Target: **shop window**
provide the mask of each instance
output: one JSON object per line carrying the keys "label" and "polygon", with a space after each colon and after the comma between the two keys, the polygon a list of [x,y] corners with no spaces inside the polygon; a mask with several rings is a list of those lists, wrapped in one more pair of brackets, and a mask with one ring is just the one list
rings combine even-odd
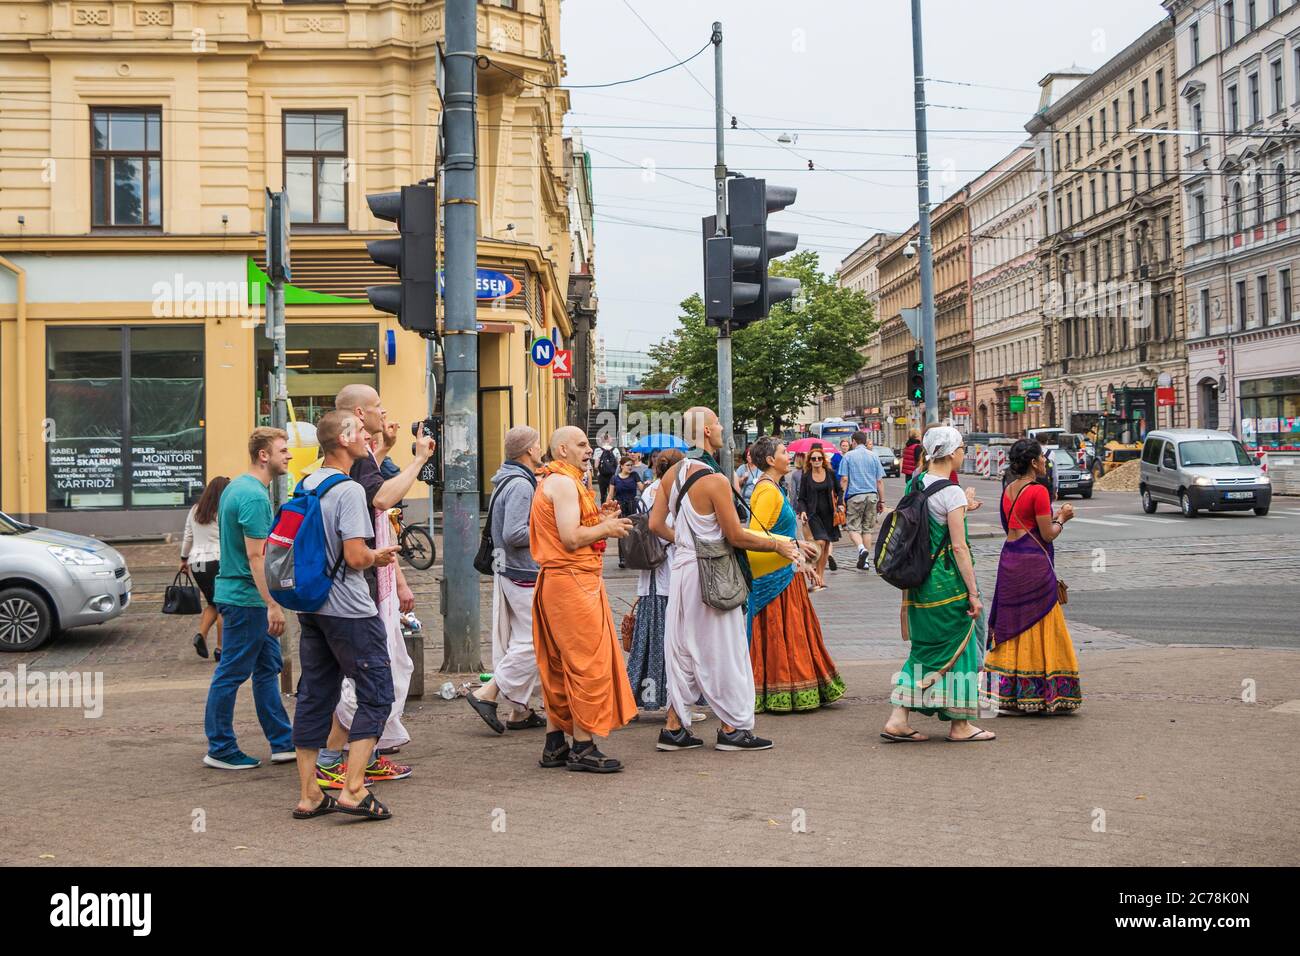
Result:
{"label": "shop window", "polygon": [[292,223],[298,224],[347,225],[345,170],[347,162],[345,129],[346,113],[342,111],[310,112],[287,112],[283,113],[284,183],[289,195]]}
{"label": "shop window", "polygon": [[[345,385],[357,383],[378,388],[378,352],[379,330],[376,324],[308,324],[288,323],[286,330],[286,384],[296,420],[314,424],[323,413],[334,407],[334,398]],[[256,330],[257,364],[257,425],[271,425],[269,378],[272,369],[272,344],[261,331]]]}
{"label": "shop window", "polygon": [[1241,395],[1242,438],[1246,443],[1271,448],[1300,448],[1300,375],[1282,377],[1261,379],[1242,382],[1240,387]]}
{"label": "shop window", "polygon": [[204,483],[204,414],[203,331],[199,326],[50,328],[46,335],[47,503],[49,511],[109,508],[182,507],[195,503]]}
{"label": "shop window", "polygon": [[161,191],[161,115],[159,109],[121,108],[93,108],[91,115],[92,227],[161,227],[162,206]]}

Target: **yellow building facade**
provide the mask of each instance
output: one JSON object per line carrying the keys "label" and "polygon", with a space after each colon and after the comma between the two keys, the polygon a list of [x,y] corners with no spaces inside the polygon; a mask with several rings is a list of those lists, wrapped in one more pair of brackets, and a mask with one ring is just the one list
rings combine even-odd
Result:
{"label": "yellow building facade", "polygon": [[[248,432],[268,420],[267,381],[272,361],[261,308],[265,190],[287,190],[292,210],[291,283],[286,292],[288,390],[296,419],[313,422],[344,383],[362,380],[378,388],[391,416],[407,423],[427,415],[427,342],[367,304],[365,286],[396,281],[392,271],[371,263],[364,243],[393,234],[391,225],[371,216],[365,196],[434,176],[438,166],[438,45],[446,37],[442,2],[219,3],[10,2],[0,13],[0,382],[0,509],[44,523],[100,534],[146,534],[175,529],[207,479],[244,470]],[[501,460],[501,436],[511,424],[530,423],[544,434],[567,420],[576,397],[568,381],[530,363],[529,343],[548,335],[570,348],[573,333],[565,303],[571,258],[562,126],[569,99],[560,89],[559,0],[480,3],[478,64],[480,453],[484,486]],[[393,453],[400,464],[410,453],[404,438]]]}

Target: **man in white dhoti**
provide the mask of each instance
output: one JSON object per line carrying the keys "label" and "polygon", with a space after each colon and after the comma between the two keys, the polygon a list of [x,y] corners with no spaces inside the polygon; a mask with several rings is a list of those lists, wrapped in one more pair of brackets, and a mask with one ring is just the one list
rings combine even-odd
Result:
{"label": "man in white dhoti", "polygon": [[[529,518],[537,481],[535,472],[541,465],[542,452],[539,433],[529,426],[514,426],[505,436],[505,461],[493,477],[495,492],[489,506],[491,536],[494,550],[494,580],[492,626],[493,644],[493,676],[485,685],[467,696],[468,703],[492,730],[501,735],[507,729],[515,730],[546,727],[546,721],[530,707],[539,680],[533,635],[533,600],[538,568],[530,553]],[[501,699],[509,706],[509,718],[504,724],[497,714]]]}
{"label": "man in white dhoti", "polygon": [[[725,441],[721,424],[711,409],[696,407],[686,412],[684,426],[692,451],[665,474],[648,522],[653,533],[676,544],[669,560],[673,561],[665,633],[666,678],[669,710],[666,729],[660,733],[656,749],[670,751],[700,748],[704,742],[690,733],[691,708],[702,696],[722,723],[717,733],[716,749],[726,751],[771,749],[772,741],[754,735],[755,686],[746,637],[745,604],[724,612],[704,603],[696,567],[695,540],[725,539],[730,545],[752,551],[780,553],[794,561],[798,544],[784,536],[754,533],[743,527],[733,501],[733,490],[714,457]],[[667,521],[670,513],[676,515],[673,525]]]}

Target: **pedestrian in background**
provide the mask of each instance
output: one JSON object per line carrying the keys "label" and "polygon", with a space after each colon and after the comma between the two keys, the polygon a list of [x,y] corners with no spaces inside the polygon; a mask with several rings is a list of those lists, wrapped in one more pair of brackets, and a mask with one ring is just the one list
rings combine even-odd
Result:
{"label": "pedestrian in background", "polygon": [[610,436],[607,432],[601,437],[600,447],[593,456],[592,464],[599,490],[597,503],[602,506],[608,500],[612,481],[617,474],[620,455]]}
{"label": "pedestrian in background", "polygon": [[840,531],[834,518],[841,505],[841,492],[839,483],[827,462],[827,454],[824,446],[816,446],[808,452],[806,468],[800,483],[797,507],[800,519],[806,523],[813,539],[819,543],[820,550],[813,569],[814,591],[826,589],[825,570],[830,560],[832,544],[840,539]]}
{"label": "pedestrian in background", "polygon": [[[620,460],[618,473],[611,482],[615,500],[618,504],[621,516],[627,518],[633,517],[636,513],[640,483],[634,468],[634,463],[629,455]],[[620,538],[618,550],[618,568],[626,568],[622,551],[622,542]]]}
{"label": "pedestrian in background", "polygon": [[220,549],[219,527],[217,516],[220,496],[231,480],[224,476],[216,476],[209,481],[198,501],[187,513],[181,548],[181,570],[191,573],[205,600],[197,631],[191,641],[199,657],[208,658],[207,635],[215,623],[216,629],[216,643],[212,653],[215,660],[220,662],[222,651],[222,622],[214,603],[215,580],[219,571]]}
{"label": "pedestrian in background", "polygon": [[213,595],[223,622],[223,655],[216,667],[208,692],[203,721],[209,748],[202,761],[209,767],[226,770],[243,770],[258,767],[261,762],[240,750],[232,725],[238,688],[251,678],[257,717],[271,748],[272,763],[285,763],[294,760],[290,725],[278,686],[283,657],[279,639],[285,630],[285,613],[269,594],[263,565],[265,544],[273,519],[269,493],[271,481],[287,473],[291,459],[285,431],[264,426],[254,429],[248,441],[249,471],[231,481],[221,496],[218,508],[220,564]]}
{"label": "pedestrian in background", "polygon": [[852,435],[853,448],[843,456],[837,473],[846,506],[846,526],[850,537],[858,549],[856,568],[864,570],[869,556],[868,546],[878,513],[883,510],[884,490],[883,484],[884,470],[878,458],[870,448],[870,439],[859,430]]}
{"label": "pedestrian in background", "polygon": [[[539,680],[533,638],[533,603],[538,567],[529,550],[529,521],[542,455],[539,432],[527,425],[512,427],[505,436],[504,449],[506,460],[492,478],[495,490],[488,509],[494,554],[492,622],[493,675],[488,682],[467,696],[468,703],[494,732],[545,727],[545,720],[530,707]],[[503,723],[498,716],[498,703],[503,697],[509,709],[508,719]]]}
{"label": "pedestrian in background", "polygon": [[906,441],[900,464],[900,473],[904,479],[910,479],[916,470],[917,462],[917,455],[920,450],[920,439],[916,431],[911,431]]}
{"label": "pedestrian in background", "polygon": [[735,470],[732,481],[735,490],[748,507],[756,482],[761,472],[753,463],[750,458],[750,448],[746,448],[742,457],[742,463]]}
{"label": "pedestrian in background", "polygon": [[1001,553],[989,622],[990,651],[983,666],[989,683],[989,695],[1003,713],[1071,713],[1079,708],[1082,701],[1078,662],[1061,606],[1058,582],[1054,568],[1054,543],[1073,516],[1073,508],[1067,502],[1053,515],[1048,489],[1039,481],[1047,472],[1047,461],[1039,442],[1021,438],[1010,449],[1009,466],[1014,478],[1003,493],[1000,513],[1007,538]]}
{"label": "pedestrian in background", "polygon": [[978,714],[982,642],[978,632],[982,609],[966,529],[967,499],[961,488],[952,484],[949,475],[961,466],[965,454],[962,436],[955,428],[940,426],[926,430],[923,441],[927,470],[915,472],[908,492],[928,490],[926,501],[930,553],[935,556],[924,584],[903,591],[900,621],[902,636],[911,649],[907,661],[896,675],[891,698],[893,709],[880,735],[889,742],[918,742],[929,738],[910,727],[909,716],[913,711],[951,722],[947,739],[954,742],[992,741],[997,736],[970,723]]}
{"label": "pedestrian in background", "polygon": [[[820,623],[794,562],[777,552],[748,552],[754,582],[748,598],[747,631],[756,693],[755,712],[789,713],[811,711],[842,698],[846,688],[824,644]],[[794,510],[780,489],[780,482],[791,468],[784,444],[774,437],[761,437],[751,448],[753,462],[764,469],[753,493],[749,531],[798,540]],[[818,545],[802,541],[800,558],[817,554]]]}
{"label": "pedestrian in background", "polygon": [[850,449],[850,443],[848,439],[842,439],[839,443],[837,448],[832,450],[832,455],[830,461],[831,469],[838,474],[839,467],[843,457]]}
{"label": "pedestrian in background", "polygon": [[[670,590],[672,560],[670,552],[658,567],[652,570],[640,570],[638,577],[632,644],[626,660],[629,682],[640,709],[656,711],[667,707],[667,691],[664,642],[667,604]],[[654,502],[662,487],[662,478],[672,465],[684,457],[681,451],[674,449],[660,451],[655,460],[656,479],[642,492],[640,503],[647,512],[653,509]]]}
{"label": "pedestrian in background", "polygon": [[[801,452],[793,455],[791,466],[784,479],[784,491],[791,502],[797,502],[799,498],[799,490],[806,462],[806,455]],[[801,529],[803,522],[799,522]]]}

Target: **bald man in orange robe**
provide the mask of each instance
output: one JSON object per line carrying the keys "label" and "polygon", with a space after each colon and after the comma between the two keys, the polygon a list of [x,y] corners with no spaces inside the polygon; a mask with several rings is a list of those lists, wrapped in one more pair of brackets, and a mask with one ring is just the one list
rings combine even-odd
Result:
{"label": "bald man in orange robe", "polygon": [[[540,568],[533,600],[533,637],[549,728],[540,766],[599,773],[622,771],[622,763],[599,752],[592,736],[605,737],[634,718],[637,708],[627,676],[603,578],[603,555],[606,539],[626,536],[632,522],[620,516],[616,501],[602,508],[582,479],[593,453],[586,435],[577,427],[556,429],[550,440],[551,461],[544,467],[530,514],[530,552]],[[570,747],[566,733],[574,739]]]}

